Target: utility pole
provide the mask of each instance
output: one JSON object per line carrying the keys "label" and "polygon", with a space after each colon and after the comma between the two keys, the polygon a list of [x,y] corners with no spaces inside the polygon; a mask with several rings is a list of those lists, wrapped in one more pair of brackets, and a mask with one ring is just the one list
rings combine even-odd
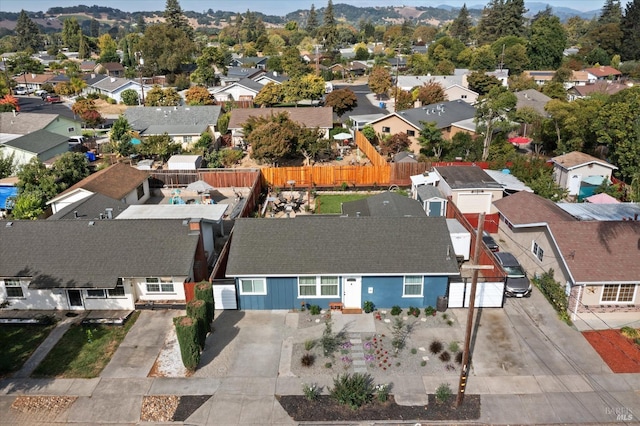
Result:
{"label": "utility pole", "polygon": [[457,407],[462,404],[466,387],[469,368],[470,348],[470,343],[472,331],[476,291],[479,272],[480,269],[493,269],[492,265],[479,265],[479,259],[481,252],[482,237],[484,227],[485,213],[480,213],[478,220],[478,226],[476,231],[474,252],[473,265],[468,265],[465,269],[472,269],[473,271],[468,313],[463,354],[462,366],[457,396],[455,406]]}
{"label": "utility pole", "polygon": [[398,47],[396,51],[396,65],[395,80],[394,101],[394,112],[397,112],[397,100],[399,87],[398,87],[399,65],[400,43],[398,43]]}
{"label": "utility pole", "polygon": [[142,56],[142,52],[136,52],[136,54],[138,61],[139,76],[141,89],[141,104],[143,107],[145,103],[144,90],[142,74],[142,69],[144,64],[144,60]]}

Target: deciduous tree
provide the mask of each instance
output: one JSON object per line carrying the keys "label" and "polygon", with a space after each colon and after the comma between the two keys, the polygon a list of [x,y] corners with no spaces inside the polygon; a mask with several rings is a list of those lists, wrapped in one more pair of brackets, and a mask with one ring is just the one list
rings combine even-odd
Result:
{"label": "deciduous tree", "polygon": [[447,97],[442,86],[440,84],[433,81],[430,81],[415,89],[413,93],[415,99],[420,101],[424,105],[428,105],[446,101]]}
{"label": "deciduous tree", "polygon": [[369,88],[375,93],[378,99],[379,99],[382,94],[386,94],[392,85],[391,76],[388,70],[381,66],[374,66],[369,76],[368,81]]}
{"label": "deciduous tree", "polygon": [[479,132],[484,136],[482,161],[486,161],[489,155],[489,150],[495,131],[501,131],[505,132],[514,127],[506,114],[515,108],[517,101],[516,96],[505,88],[501,86],[492,88],[486,95],[482,96],[479,100],[475,118]]}
{"label": "deciduous tree", "polygon": [[406,133],[400,132],[380,140],[380,150],[381,154],[385,155],[390,156],[405,150],[412,144]]}
{"label": "deciduous tree", "polygon": [[188,105],[213,105],[214,102],[210,94],[206,87],[200,86],[193,86],[186,91],[185,98]]}
{"label": "deciduous tree", "polygon": [[353,91],[347,88],[341,89],[334,90],[330,93],[326,95],[325,101],[325,105],[332,107],[334,111],[338,116],[341,119],[344,114],[345,113],[352,110],[357,107],[358,103],[357,97]]}

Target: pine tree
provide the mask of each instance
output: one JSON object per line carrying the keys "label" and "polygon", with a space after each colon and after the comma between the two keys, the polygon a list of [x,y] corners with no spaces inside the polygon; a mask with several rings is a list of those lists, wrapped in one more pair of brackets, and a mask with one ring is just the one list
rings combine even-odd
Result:
{"label": "pine tree", "polygon": [[21,10],[15,30],[16,36],[16,46],[18,51],[38,52],[40,45],[40,31],[38,25],[33,22],[27,15],[25,11]]}
{"label": "pine tree", "polygon": [[100,36],[99,32],[100,26],[99,22],[95,19],[90,20],[90,36],[94,38],[96,38]]}
{"label": "pine tree", "polygon": [[78,36],[79,42],[78,53],[78,57],[81,59],[89,59],[91,55],[90,49],[88,45],[87,41],[81,30],[79,30]]}
{"label": "pine tree", "polygon": [[136,24],[137,32],[142,33],[144,33],[146,29],[146,23],[142,14],[140,14],[137,19]]}
{"label": "pine tree", "polygon": [[503,30],[501,27],[504,8],[504,0],[491,0],[487,6],[484,9],[477,28],[477,45],[492,43],[500,37]]}
{"label": "pine tree", "polygon": [[335,19],[333,12],[333,7],[332,0],[328,0],[328,4],[324,12],[323,22],[323,26],[319,29],[319,34],[324,40],[324,47],[325,51],[330,52],[334,52],[337,47],[337,29]]}
{"label": "pine tree", "polygon": [[190,40],[194,40],[194,33],[193,29],[189,24],[187,19],[184,15],[179,3],[178,0],[167,0],[164,15],[164,17],[169,25],[175,28],[182,30],[188,36]]}
{"label": "pine tree", "polygon": [[312,4],[309,13],[306,24],[306,31],[312,36],[318,28],[318,24],[317,15],[314,4]]}
{"label": "pine tree", "polygon": [[525,35],[525,18],[524,16],[527,11],[524,4],[524,0],[506,0],[503,9],[500,28],[502,29],[501,36],[512,35],[521,37]]}
{"label": "pine tree", "polygon": [[620,25],[624,35],[624,42],[622,46],[622,60],[636,60],[640,59],[640,0],[634,0],[627,4],[625,12]]}
{"label": "pine tree", "polygon": [[601,12],[600,16],[597,21],[601,24],[620,23],[622,18],[622,11],[620,3],[620,0],[606,0]]}
{"label": "pine tree", "polygon": [[468,10],[465,3],[462,7],[456,19],[452,23],[449,31],[451,36],[456,38],[466,44],[469,42],[470,36],[470,32],[472,24]]}

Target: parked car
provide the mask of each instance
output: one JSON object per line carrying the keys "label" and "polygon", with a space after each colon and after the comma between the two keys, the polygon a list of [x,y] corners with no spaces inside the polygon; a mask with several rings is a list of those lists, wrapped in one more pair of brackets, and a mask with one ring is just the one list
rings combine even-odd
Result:
{"label": "parked car", "polygon": [[48,103],[58,103],[62,102],[62,101],[59,95],[53,94],[48,94],[44,100]]}
{"label": "parked car", "polygon": [[508,297],[530,297],[532,289],[531,284],[525,272],[513,254],[506,252],[496,252],[494,255],[498,261],[498,262],[507,275],[505,290],[505,295]]}
{"label": "parked car", "polygon": [[13,93],[16,95],[25,95],[29,94],[29,90],[26,87],[22,86],[18,86],[13,89]]}
{"label": "parked car", "polygon": [[47,91],[42,89],[39,89],[37,90],[33,93],[37,96],[44,98],[48,93]]}
{"label": "parked car", "polygon": [[493,238],[488,232],[484,231],[483,230],[483,234],[482,239],[486,246],[493,252],[497,252],[499,251],[499,247],[498,245]]}

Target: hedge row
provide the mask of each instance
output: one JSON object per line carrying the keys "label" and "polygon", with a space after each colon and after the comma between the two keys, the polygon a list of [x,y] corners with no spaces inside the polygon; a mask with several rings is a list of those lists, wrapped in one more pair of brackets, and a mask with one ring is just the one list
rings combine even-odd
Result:
{"label": "hedge row", "polygon": [[196,285],[195,290],[195,299],[188,303],[186,309],[187,315],[174,318],[174,323],[184,366],[190,371],[194,371],[199,363],[200,359],[200,353],[204,348],[207,334],[211,331],[211,323],[214,317],[214,302],[211,282],[201,282]]}

